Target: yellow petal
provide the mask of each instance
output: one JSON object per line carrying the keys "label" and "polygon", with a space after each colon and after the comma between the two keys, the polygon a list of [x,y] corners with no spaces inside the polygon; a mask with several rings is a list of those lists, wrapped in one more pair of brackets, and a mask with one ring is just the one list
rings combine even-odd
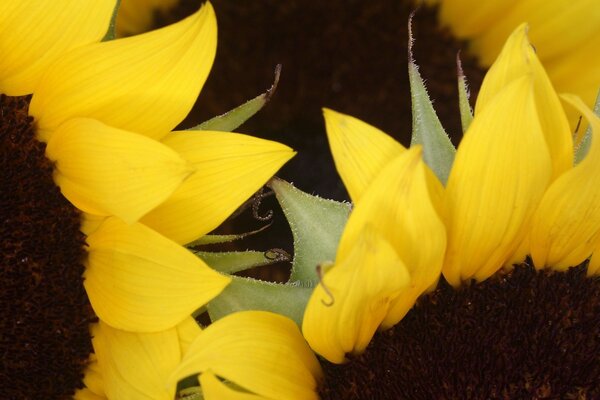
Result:
{"label": "yellow petal", "polygon": [[44,76],[31,101],[30,112],[36,119],[41,134],[44,139],[63,122],[71,117],[90,117],[119,128],[141,133],[154,138],[160,138],[173,129],[190,111],[206,79],[214,58],[216,46],[216,20],[212,6],[207,2],[198,12],[182,21],[168,27],[141,35],[87,46],[74,50],[54,64]]}
{"label": "yellow petal", "polygon": [[87,239],[89,246],[88,266],[85,275],[85,286],[93,308],[100,319],[116,328],[136,332],[152,332],[171,328],[181,322],[194,311],[220,293],[230,280],[212,270],[197,257],[185,249],[141,224],[127,225],[115,218],[108,218],[104,224]]}
{"label": "yellow petal", "polygon": [[593,136],[591,146],[587,155],[578,165],[558,178],[547,190],[535,215],[531,235],[531,252],[534,263],[537,268],[550,267],[561,270],[578,265],[591,255],[600,239],[600,141],[597,136],[600,132],[600,120],[578,97],[564,94],[563,98],[577,108],[588,120],[592,129]]}
{"label": "yellow petal", "polygon": [[394,158],[405,150],[401,144],[380,130],[356,118],[324,108],[323,110],[330,147],[333,155],[336,167],[353,202],[357,203],[367,187],[384,166]]}
{"label": "yellow petal", "polygon": [[291,149],[278,143],[240,134],[204,131],[192,132],[172,132],[162,142],[175,150],[183,157],[192,163],[196,171],[190,178],[186,180],[170,198],[143,218],[142,222],[178,243],[188,243],[213,230],[254,193],[288,160],[295,154]]}
{"label": "yellow petal", "polygon": [[68,121],[57,130],[48,144],[46,154],[49,159],[55,162],[55,179],[65,197],[82,211],[97,215],[115,215],[129,223],[136,221],[143,215],[170,196],[183,180],[193,172],[193,167],[170,148],[144,136],[113,128],[91,119],[76,118]]}
{"label": "yellow petal", "polygon": [[87,389],[97,396],[105,396],[104,387],[104,382],[100,368],[96,359],[90,362],[90,363],[86,369],[84,377],[83,382]]}
{"label": "yellow petal", "polygon": [[600,9],[596,0],[580,0],[576,1],[554,0],[528,0],[526,1],[515,1],[507,12],[497,15],[494,21],[480,34],[473,38],[472,48],[484,65],[489,65],[497,55],[505,39],[515,27],[525,21],[531,26],[531,42],[535,44],[540,58],[546,60],[557,57],[566,58],[583,43],[589,41],[597,41],[598,33],[600,33]]}
{"label": "yellow petal", "polygon": [[410,277],[406,268],[391,245],[371,227],[367,224],[353,244],[353,248],[345,258],[339,261],[328,271],[320,284],[315,288],[306,307],[302,327],[304,336],[315,351],[331,362],[342,363],[348,353],[358,354],[363,352],[387,313],[391,302],[410,283]]}
{"label": "yellow petal", "polygon": [[442,188],[440,183],[431,173],[421,159],[421,146],[416,146],[399,155],[382,170],[367,190],[353,211],[342,236],[336,258],[340,262],[351,252],[362,229],[367,225],[372,225],[382,237],[390,243],[410,273],[410,286],[393,301],[382,327],[387,328],[397,323],[412,306],[416,297],[429,288],[440,276],[446,243],[446,232],[438,211],[437,203],[441,203]]}
{"label": "yellow petal", "polygon": [[447,212],[445,220],[448,233],[448,246],[443,272],[448,282],[455,286],[472,277],[482,280],[496,272],[515,251],[525,235],[531,217],[549,183],[551,172],[551,162],[535,109],[532,78],[527,75],[514,81],[498,94],[482,112],[475,116],[458,149],[445,192]]}
{"label": "yellow petal", "polygon": [[320,365],[305,341],[294,322],[278,314],[260,311],[248,311],[233,314],[217,321],[205,329],[192,344],[178,367],[171,377],[171,384],[187,376],[208,371],[252,393],[274,400],[318,399],[316,392],[317,379],[321,376]]}
{"label": "yellow petal", "polygon": [[233,389],[222,382],[215,375],[210,372],[205,372],[200,375],[200,382],[205,400],[270,400],[262,396],[259,396],[245,392],[241,392]]}
{"label": "yellow petal", "polygon": [[2,57],[0,64],[0,92],[12,96],[18,96],[32,93],[48,66],[72,49],[90,43],[99,42],[107,32],[109,23],[116,4],[115,0],[88,1],[74,0],[58,0],[49,2],[31,1],[3,1],[0,5],[0,50]]}
{"label": "yellow petal", "polygon": [[496,23],[498,17],[504,15],[511,6],[505,1],[491,1],[469,0],[440,0],[440,20],[442,24],[450,26],[454,35],[459,38],[463,38],[476,35],[489,28],[490,25]]}
{"label": "yellow petal", "polygon": [[171,329],[154,333],[131,333],[112,328],[101,321],[92,331],[94,348],[104,380],[104,389],[109,399],[172,400],[173,396],[167,389],[167,379],[181,360],[176,329]]}
{"label": "yellow petal", "polygon": [[571,132],[567,118],[552,84],[527,38],[527,25],[521,24],[508,39],[500,55],[486,75],[477,99],[475,115],[479,114],[492,102],[494,97],[509,84],[515,80],[530,74],[533,78],[533,88],[535,105],[543,134],[546,139],[553,165],[553,179],[572,167],[573,161],[573,146]]}
{"label": "yellow petal", "polygon": [[192,316],[189,316],[176,326],[177,331],[179,339],[181,354],[185,355],[190,345],[202,331],[200,326]]}

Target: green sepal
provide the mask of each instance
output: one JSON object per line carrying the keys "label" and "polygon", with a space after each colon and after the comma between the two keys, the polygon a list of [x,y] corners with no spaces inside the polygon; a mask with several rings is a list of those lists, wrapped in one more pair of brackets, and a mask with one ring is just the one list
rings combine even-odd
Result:
{"label": "green sepal", "polygon": [[231,313],[247,310],[261,310],[274,312],[288,317],[293,320],[300,326],[302,322],[305,307],[313,290],[313,284],[296,285],[267,282],[245,277],[231,276],[232,280],[222,293],[210,302],[207,306],[208,313],[213,322]]}
{"label": "green sepal", "polygon": [[187,246],[185,247],[192,248],[200,246],[216,244],[227,243],[243,239],[247,237],[261,232],[268,228],[272,224],[270,223],[254,231],[247,232],[239,234],[221,234],[223,235],[215,234],[205,235],[198,239],[185,245]]}
{"label": "green sepal", "polygon": [[340,238],[347,221],[351,208],[350,204],[324,199],[301,191],[288,182],[275,178],[268,185],[274,191],[292,230],[294,243],[294,256],[291,275],[289,282],[318,282],[316,267],[321,263],[334,260]]}
{"label": "green sepal", "polygon": [[[575,153],[575,164],[577,164],[583,160],[587,154],[591,145],[592,135],[591,126],[588,126],[585,133],[578,146],[576,146]],[[600,91],[599,89],[596,99],[593,111],[596,115],[600,117]],[[596,137],[600,139],[600,132],[596,132]]]}
{"label": "green sepal", "polygon": [[219,252],[213,252],[195,251],[193,252],[212,268],[220,272],[230,274],[256,267],[287,261],[291,259],[290,255],[282,250],[277,249],[273,249],[264,252],[258,251]]}
{"label": "green sepal", "polygon": [[471,123],[473,119],[473,112],[471,106],[469,102],[469,93],[467,80],[463,70],[461,61],[459,52],[456,59],[457,63],[458,81],[459,107],[463,134],[466,132]]}
{"label": "green sepal", "polygon": [[116,0],[115,8],[114,9],[109,25],[107,32],[103,38],[101,42],[113,40],[116,38],[116,22],[118,13],[120,6],[121,0]]}
{"label": "green sepal", "polygon": [[187,130],[203,130],[231,132],[237,128],[263,108],[263,107],[270,99],[276,89],[279,79],[282,65],[278,64],[275,70],[275,77],[272,86],[264,93],[229,111],[221,115],[215,117]]}
{"label": "green sepal", "polygon": [[423,154],[424,160],[444,185],[447,181],[456,151],[437,116],[424,84],[412,55],[412,44],[413,42],[411,25],[412,21],[412,16],[409,20],[409,63],[408,67],[412,106],[412,128],[411,147],[417,144],[423,145]]}

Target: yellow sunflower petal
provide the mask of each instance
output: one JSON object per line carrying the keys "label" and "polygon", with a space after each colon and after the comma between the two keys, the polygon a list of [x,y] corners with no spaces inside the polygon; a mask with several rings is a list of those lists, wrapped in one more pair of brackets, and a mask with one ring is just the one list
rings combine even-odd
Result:
{"label": "yellow sunflower petal", "polygon": [[182,355],[186,354],[188,349],[190,345],[196,338],[200,334],[202,330],[200,326],[192,316],[189,316],[176,326],[177,331]]}
{"label": "yellow sunflower petal", "polygon": [[100,41],[105,35],[116,4],[116,0],[89,1],[71,0],[57,0],[52,2],[29,1],[3,1],[0,5],[0,51],[2,55],[0,63],[0,92],[12,96],[18,96],[32,93],[43,73],[49,65],[72,49],[86,44]]}
{"label": "yellow sunflower petal", "polygon": [[237,391],[228,386],[218,379],[215,375],[210,372],[205,372],[200,375],[200,382],[205,400],[270,400],[262,396],[258,396],[250,393]]}
{"label": "yellow sunflower petal", "polygon": [[137,332],[152,332],[171,328],[182,321],[198,308],[220,293],[230,280],[212,270],[198,258],[180,246],[141,224],[127,225],[115,218],[110,218],[87,239],[89,246],[88,266],[85,275],[85,286],[92,305],[98,317],[115,328]]}
{"label": "yellow sunflower petal", "polygon": [[84,377],[83,382],[87,389],[86,392],[90,392],[92,393],[80,394],[79,397],[75,396],[75,398],[96,398],[93,396],[101,396],[101,398],[105,397],[104,386],[104,382],[101,371],[94,353],[94,356],[89,365],[87,366]]}
{"label": "yellow sunflower petal", "polygon": [[92,331],[94,348],[102,374],[104,382],[104,389],[109,399],[170,400],[174,397],[167,391],[167,379],[181,360],[177,333],[175,329],[171,329],[154,333],[131,333],[112,328],[101,321]]}
{"label": "yellow sunflower petal", "polygon": [[549,149],[553,164],[553,179],[572,167],[573,161],[573,146],[571,132],[567,118],[552,84],[527,38],[527,24],[521,24],[508,39],[501,53],[486,75],[476,102],[475,115],[482,112],[493,100],[495,96],[509,84],[522,76],[531,74],[533,78],[533,87],[535,106],[538,111],[538,118]]}
{"label": "yellow sunflower petal", "polygon": [[46,156],[55,163],[55,179],[65,197],[81,210],[96,215],[115,215],[129,223],[135,222],[143,215],[169,197],[187,176],[194,171],[193,167],[170,148],[144,136],[110,127],[92,119],[77,118],[68,121],[55,132],[46,149]]}
{"label": "yellow sunflower petal", "polygon": [[356,118],[324,108],[323,110],[330,147],[333,155],[336,167],[353,202],[357,203],[367,187],[384,166],[394,158],[405,150],[401,144],[388,135],[376,128]]}
{"label": "yellow sunflower petal", "polygon": [[193,374],[199,374],[208,371],[252,393],[271,399],[284,400],[309,399],[318,399],[316,392],[317,379],[321,377],[321,370],[317,360],[305,341],[294,322],[278,314],[260,311],[248,311],[233,314],[217,321],[204,330],[192,344],[170,380],[172,384],[183,378]]}
{"label": "yellow sunflower petal", "polygon": [[591,146],[587,155],[578,165],[558,178],[547,190],[535,215],[531,235],[531,255],[537,268],[550,267],[561,270],[577,265],[589,257],[600,239],[600,139],[600,120],[578,97],[564,94],[563,98],[577,108],[589,122],[592,129],[593,136]]}
{"label": "yellow sunflower petal", "polygon": [[475,116],[458,149],[445,192],[445,204],[447,208],[446,223],[448,234],[448,246],[443,272],[448,282],[455,286],[475,275],[481,281],[496,272],[515,251],[526,233],[527,225],[549,182],[552,170],[550,156],[538,120],[534,102],[532,78],[527,75],[514,81],[501,91],[481,113]]}
{"label": "yellow sunflower petal", "polygon": [[141,133],[154,138],[160,138],[173,129],[190,111],[206,79],[214,58],[216,47],[216,20],[212,6],[207,2],[197,13],[171,26],[142,35],[87,46],[74,50],[52,65],[37,88],[30,105],[30,114],[36,118],[41,137],[45,138],[63,122],[72,117],[91,117],[116,127]]}
{"label": "yellow sunflower petal", "polygon": [[290,148],[279,143],[239,134],[220,132],[201,131],[195,132],[188,131],[171,133],[162,141],[194,165],[196,172],[180,186],[170,198],[143,218],[142,222],[178,243],[188,243],[216,228],[238,207],[254,193],[288,160],[295,154]]}
{"label": "yellow sunflower petal", "polygon": [[336,260],[342,261],[356,244],[356,239],[365,225],[372,225],[381,236],[391,244],[410,273],[410,287],[395,299],[385,320],[383,326],[388,327],[397,323],[412,306],[415,298],[429,288],[440,276],[446,243],[446,235],[445,228],[439,214],[442,191],[440,183],[431,173],[421,159],[421,146],[416,146],[399,155],[382,170],[363,196],[361,202],[357,204],[350,217],[341,239],[337,254]]}
{"label": "yellow sunflower petal", "polygon": [[344,363],[346,353],[358,354],[364,351],[378,327],[386,316],[391,302],[411,282],[408,271],[390,244],[367,224],[353,244],[350,254],[330,269],[311,295],[305,311],[302,327],[304,336],[315,351],[333,363]]}
{"label": "yellow sunflower petal", "polygon": [[515,27],[525,21],[532,27],[531,36],[531,42],[535,44],[540,58],[545,60],[557,57],[563,58],[570,54],[583,43],[589,40],[595,40],[600,30],[600,9],[596,0],[580,0],[576,1],[554,0],[528,0],[526,1],[515,1],[506,12],[497,15],[494,21],[480,34],[474,37],[472,41],[472,48],[484,65],[489,65],[497,55],[505,39]]}

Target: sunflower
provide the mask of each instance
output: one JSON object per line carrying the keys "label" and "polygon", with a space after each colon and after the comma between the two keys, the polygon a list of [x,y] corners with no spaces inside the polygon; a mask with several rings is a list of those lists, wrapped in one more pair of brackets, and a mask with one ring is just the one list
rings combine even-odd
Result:
{"label": "sunflower", "polygon": [[[421,145],[406,149],[383,132],[355,118],[326,109],[324,115],[335,164],[355,204],[339,244],[335,261],[309,299],[301,328],[311,347],[324,358],[325,382],[320,392],[325,399],[394,398],[587,398],[598,396],[600,377],[598,362],[600,312],[597,256],[592,256],[600,244],[599,176],[600,145],[594,140],[585,158],[574,166],[573,140],[561,102],[526,36],[525,24],[514,31],[484,80],[472,123],[459,146],[445,187],[424,162]],[[595,135],[600,131],[600,121],[577,96],[563,94],[562,99],[580,111],[589,122]]]}
{"label": "sunflower", "polygon": [[43,4],[36,2],[1,2],[0,13],[3,20],[0,47],[3,51],[0,78],[2,117],[2,262],[1,275],[2,335],[2,398],[63,397],[74,394],[91,350],[89,326],[97,314],[102,324],[134,334],[162,332],[176,327],[227,285],[229,279],[215,272],[181,246],[213,230],[294,154],[288,146],[229,132],[171,131],[188,114],[208,75],[216,50],[216,22],[210,3],[180,23],[136,37],[102,42],[115,9],[115,0],[87,4],[69,0]]}

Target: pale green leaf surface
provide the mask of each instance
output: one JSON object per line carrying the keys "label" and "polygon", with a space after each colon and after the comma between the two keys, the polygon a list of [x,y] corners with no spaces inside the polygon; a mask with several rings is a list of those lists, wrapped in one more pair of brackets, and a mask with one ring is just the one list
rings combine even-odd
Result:
{"label": "pale green leaf surface", "polygon": [[268,184],[274,191],[290,225],[294,240],[294,257],[290,282],[310,282],[314,283],[318,281],[316,267],[322,263],[334,260],[340,238],[348,217],[351,207],[349,203],[342,203],[313,196],[299,190],[289,183],[279,179],[274,179]]}
{"label": "pale green leaf surface", "polygon": [[468,85],[466,77],[464,73],[459,55],[457,55],[458,84],[459,102],[459,107],[463,134],[466,132],[471,123],[473,119],[473,114],[472,109],[469,102],[469,94]]}
{"label": "pale green leaf surface", "polygon": [[113,40],[116,38],[116,21],[119,9],[121,4],[121,0],[116,0],[116,3],[113,14],[111,18],[107,32],[102,41],[106,41]]}
{"label": "pale green leaf surface", "polygon": [[232,276],[232,281],[223,292],[209,303],[207,307],[210,317],[213,322],[231,313],[247,310],[261,310],[274,312],[289,317],[300,326],[302,321],[305,307],[313,290],[313,285],[309,283],[296,285],[288,284],[280,284],[241,277]]}

